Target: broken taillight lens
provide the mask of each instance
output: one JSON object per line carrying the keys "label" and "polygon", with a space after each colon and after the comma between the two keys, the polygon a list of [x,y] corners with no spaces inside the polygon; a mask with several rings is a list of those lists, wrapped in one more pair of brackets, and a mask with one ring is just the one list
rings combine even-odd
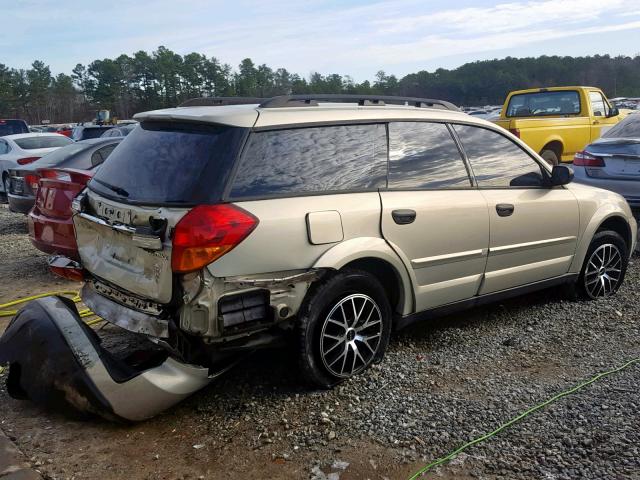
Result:
{"label": "broken taillight lens", "polygon": [[198,270],[218,259],[243,241],[258,225],[258,219],[246,211],[232,204],[222,204],[218,205],[201,205],[192,209],[179,221],[174,230],[172,241],[172,270],[176,272],[185,273]]}
{"label": "broken taillight lens", "polygon": [[40,179],[39,175],[35,174],[28,174],[24,176],[25,182],[31,188],[34,193],[37,193],[38,187],[38,183]]}

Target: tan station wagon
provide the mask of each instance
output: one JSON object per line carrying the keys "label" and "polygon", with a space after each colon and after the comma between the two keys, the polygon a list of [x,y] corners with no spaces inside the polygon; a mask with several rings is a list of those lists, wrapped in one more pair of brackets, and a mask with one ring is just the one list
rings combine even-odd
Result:
{"label": "tan station wagon", "polygon": [[[318,95],[277,97],[270,99],[197,99],[175,108],[137,114],[140,125],[118,146],[74,203],[77,241],[87,281],[81,295],[87,305],[107,321],[153,340],[165,354],[155,363],[115,381],[112,367],[96,360],[86,369],[105,409],[118,418],[147,418],[205,385],[243,351],[269,346],[284,340],[297,343],[302,371],[309,382],[328,388],[381,360],[392,331],[421,319],[543,288],[562,287],[591,299],[614,294],[622,282],[636,238],[636,223],[625,200],[615,193],[571,183],[572,171],[566,166],[551,167],[515,136],[490,123],[464,114],[447,102],[414,98]],[[103,357],[95,344],[82,352],[89,358]],[[69,344],[79,340],[65,333]]]}

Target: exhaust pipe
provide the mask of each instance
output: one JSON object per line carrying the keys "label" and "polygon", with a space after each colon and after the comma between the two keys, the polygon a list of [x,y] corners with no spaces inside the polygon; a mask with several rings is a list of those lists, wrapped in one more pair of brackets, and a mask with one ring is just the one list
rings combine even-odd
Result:
{"label": "exhaust pipe", "polygon": [[37,403],[61,409],[72,407],[78,410],[99,415],[109,420],[138,421],[150,418],[184,399],[207,385],[225,370],[211,376],[207,368],[181,363],[163,354],[151,367],[137,369],[112,355],[100,345],[100,339],[94,331],[82,321],[73,302],[65,297],[45,297],[30,302],[17,313],[0,339],[0,365],[10,364],[7,385],[10,396],[20,399],[30,399]]}

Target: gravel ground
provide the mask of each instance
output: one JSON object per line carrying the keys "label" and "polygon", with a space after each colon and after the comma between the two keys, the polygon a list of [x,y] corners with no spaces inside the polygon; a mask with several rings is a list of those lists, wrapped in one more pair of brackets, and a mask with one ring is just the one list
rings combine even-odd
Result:
{"label": "gravel ground", "polygon": [[[203,391],[155,419],[131,426],[112,425],[97,419],[82,420],[66,417],[8,398],[3,386],[0,395],[3,410],[0,427],[47,478],[269,478],[358,479],[407,478],[422,466],[553,395],[610,368],[640,356],[638,314],[640,303],[640,257],[633,257],[624,286],[616,296],[599,302],[566,302],[554,291],[545,291],[416,326],[393,337],[385,361],[332,391],[311,391],[300,386],[294,367],[295,356],[289,351],[257,353]],[[432,471],[425,478],[550,479],[640,479],[640,427],[639,404],[640,364],[604,379],[537,412],[492,439],[471,448],[451,462]],[[21,254],[9,263],[9,269],[26,270],[24,283],[44,288],[53,278],[40,272],[45,258],[32,259],[24,234],[14,233],[18,247],[0,240],[0,258]],[[8,214],[1,214],[0,223],[3,232]]]}

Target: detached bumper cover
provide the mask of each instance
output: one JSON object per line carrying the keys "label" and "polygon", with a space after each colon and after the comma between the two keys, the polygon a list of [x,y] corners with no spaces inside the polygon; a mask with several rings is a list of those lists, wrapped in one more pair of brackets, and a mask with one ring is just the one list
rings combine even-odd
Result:
{"label": "detached bumper cover", "polygon": [[184,364],[165,357],[157,360],[154,366],[139,370],[114,357],[100,345],[100,340],[93,330],[82,322],[73,303],[69,300],[59,297],[47,297],[30,302],[15,316],[0,340],[0,365],[10,364],[7,386],[10,394],[15,398],[30,399],[35,402],[56,408],[66,409],[73,407],[83,412],[94,413],[111,420],[139,421],[149,418],[177,403],[208,384],[213,379],[206,368]]}

